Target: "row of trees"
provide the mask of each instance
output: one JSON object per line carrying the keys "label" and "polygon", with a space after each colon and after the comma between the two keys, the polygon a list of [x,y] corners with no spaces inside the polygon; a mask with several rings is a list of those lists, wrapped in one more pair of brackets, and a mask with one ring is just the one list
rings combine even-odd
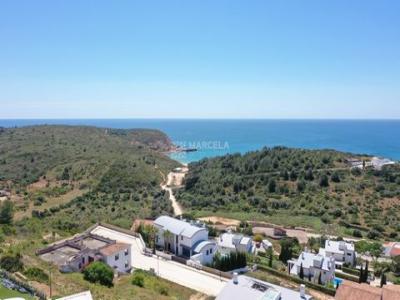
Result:
{"label": "row of trees", "polygon": [[218,253],[215,254],[213,260],[211,267],[225,272],[227,271],[231,271],[237,269],[243,268],[247,266],[247,254],[242,252],[232,252],[226,255],[221,255]]}

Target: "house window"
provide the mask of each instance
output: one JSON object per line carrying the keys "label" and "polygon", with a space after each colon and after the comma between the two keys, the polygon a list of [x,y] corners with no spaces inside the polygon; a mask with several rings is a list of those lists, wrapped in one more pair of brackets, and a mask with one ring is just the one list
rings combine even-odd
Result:
{"label": "house window", "polygon": [[82,257],[82,264],[85,264],[85,257]]}
{"label": "house window", "polygon": [[125,251],[125,256],[128,256],[129,252],[129,250],[127,248]]}
{"label": "house window", "polygon": [[125,262],[125,269],[128,268],[129,265],[128,262]]}
{"label": "house window", "polygon": [[347,256],[352,256],[352,254],[351,253],[347,253]]}
{"label": "house window", "polygon": [[210,250],[210,254],[212,254],[213,250],[211,248]]}
{"label": "house window", "polygon": [[115,261],[118,261],[119,259],[119,254],[115,255]]}
{"label": "house window", "polygon": [[207,255],[209,255],[209,251],[207,249],[206,254]]}
{"label": "house window", "polygon": [[183,241],[183,236],[181,236],[181,240]]}

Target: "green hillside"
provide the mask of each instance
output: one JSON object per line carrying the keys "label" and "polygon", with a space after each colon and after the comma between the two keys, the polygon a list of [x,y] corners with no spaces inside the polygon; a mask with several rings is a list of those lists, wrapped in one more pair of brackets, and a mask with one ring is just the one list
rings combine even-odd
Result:
{"label": "green hillside", "polygon": [[159,185],[163,179],[163,175],[167,173],[178,164],[161,153],[172,147],[169,138],[161,131],[142,129],[128,130],[104,129],[91,127],[69,126],[34,126],[21,128],[3,129],[0,134],[0,189],[10,189],[15,210],[15,221],[22,220],[27,217],[46,218],[54,228],[64,231],[77,230],[93,222],[104,221],[128,226],[134,216],[148,217],[171,210],[170,204]]}
{"label": "green hillside", "polygon": [[362,160],[369,157],[327,150],[313,151],[278,147],[249,153],[245,155],[238,154],[208,159],[190,164],[184,190],[180,190],[177,197],[187,210],[199,215],[215,214],[238,217],[249,220],[257,219],[295,226],[309,226],[319,229],[329,224],[339,224],[349,228],[349,233],[356,229],[375,238],[384,235],[395,237],[400,229],[400,169],[398,165],[386,167],[381,171],[367,170],[351,170],[345,160],[350,157],[357,157]]}

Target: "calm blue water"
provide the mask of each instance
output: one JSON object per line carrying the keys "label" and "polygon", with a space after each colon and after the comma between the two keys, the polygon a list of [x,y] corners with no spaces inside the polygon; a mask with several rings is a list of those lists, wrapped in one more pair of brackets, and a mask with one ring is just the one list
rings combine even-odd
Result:
{"label": "calm blue water", "polygon": [[274,146],[281,145],[291,147],[314,149],[326,148],[363,154],[372,154],[400,160],[400,120],[393,121],[351,120],[234,120],[154,120],[132,119],[101,119],[73,120],[0,120],[0,126],[7,127],[46,124],[89,125],[102,127],[121,128],[149,128],[160,129],[169,135],[174,142],[183,146],[200,148],[198,152],[174,155],[175,158],[183,162],[188,162],[198,160],[202,158],[238,152],[244,153],[251,150],[256,150],[266,146]]}

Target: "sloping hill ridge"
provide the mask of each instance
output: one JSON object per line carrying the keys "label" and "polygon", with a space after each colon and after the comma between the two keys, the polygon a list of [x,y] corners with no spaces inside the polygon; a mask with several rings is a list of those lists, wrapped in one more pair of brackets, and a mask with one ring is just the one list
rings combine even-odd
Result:
{"label": "sloping hill ridge", "polygon": [[145,129],[109,129],[80,126],[70,126],[48,125],[17,128],[2,129],[0,133],[0,189],[10,189],[16,212],[16,221],[26,217],[47,218],[45,229],[55,228],[62,232],[80,229],[95,222],[101,221],[129,227],[133,217],[151,217],[163,212],[167,213],[172,210],[167,197],[160,187],[163,178],[162,174],[166,174],[179,164],[162,153],[169,150],[172,145],[168,137],[160,131]]}
{"label": "sloping hill ridge", "polygon": [[[244,155],[236,154],[202,160],[189,164],[189,173],[186,179],[185,188],[177,193],[177,199],[187,210],[199,215],[214,214],[235,217],[245,220],[252,220],[256,219],[293,226],[308,226],[320,230],[329,228],[333,232],[340,227],[329,224],[346,226],[347,234],[353,234],[355,230],[362,231],[364,236],[377,238],[383,235],[395,237],[400,229],[400,165],[388,166],[380,171],[367,168],[366,170],[352,169],[346,164],[346,159],[351,157],[366,160],[371,158],[365,155],[356,155],[330,150],[307,150],[276,147],[248,153]],[[359,231],[354,234],[360,236]]]}

